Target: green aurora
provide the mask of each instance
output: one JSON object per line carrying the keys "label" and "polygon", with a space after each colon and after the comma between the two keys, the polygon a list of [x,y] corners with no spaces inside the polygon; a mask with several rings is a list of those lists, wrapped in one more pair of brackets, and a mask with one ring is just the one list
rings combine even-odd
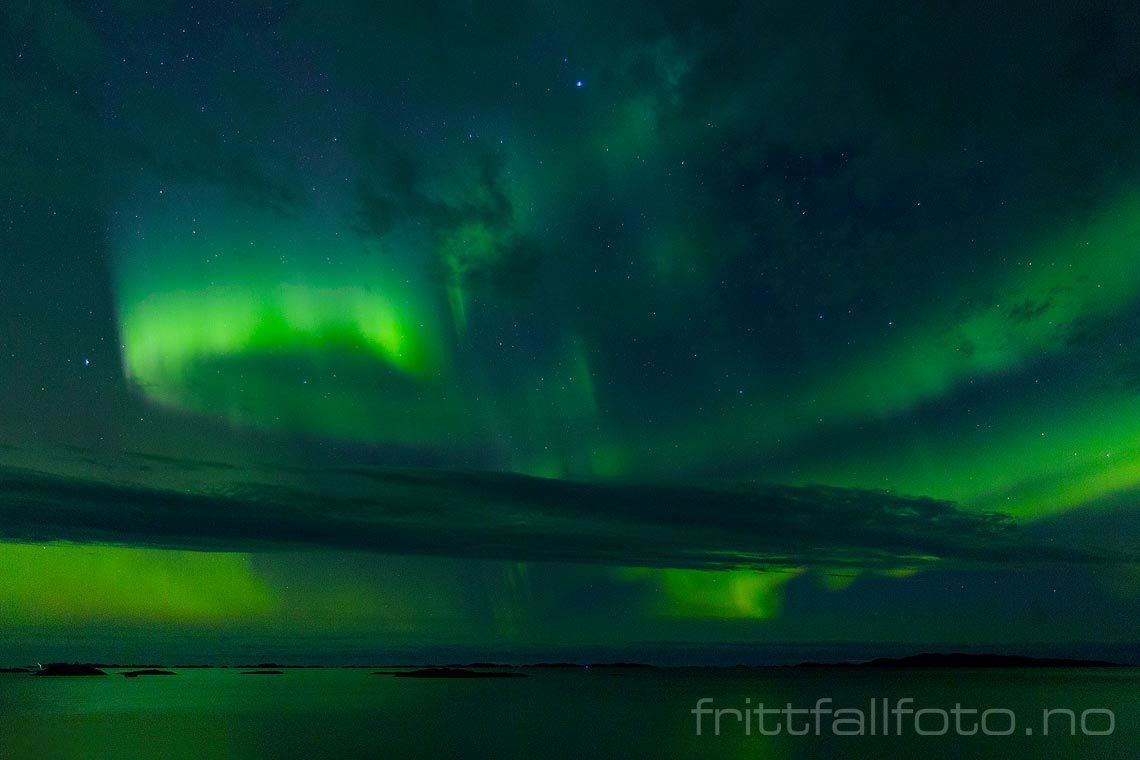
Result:
{"label": "green aurora", "polygon": [[747,646],[877,642],[1019,646],[1130,645],[1140,638],[1135,550],[1140,482],[1140,149],[1136,14],[1118,4],[844,8],[676,4],[456,6],[294,2],[267,11],[117,0],[111,10],[53,0],[0,9],[0,95],[9,125],[0,133],[0,570],[0,650],[6,658],[232,659],[252,650],[287,659],[365,660],[403,653],[611,652],[652,661]]}

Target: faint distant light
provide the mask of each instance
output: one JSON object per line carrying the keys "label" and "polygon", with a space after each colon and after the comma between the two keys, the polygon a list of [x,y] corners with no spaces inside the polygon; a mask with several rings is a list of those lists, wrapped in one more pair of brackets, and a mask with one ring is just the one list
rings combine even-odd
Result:
{"label": "faint distant light", "polygon": [[90,364],[90,359],[88,358],[84,358],[83,361],[84,366],[89,366]]}
{"label": "faint distant light", "polygon": [[583,87],[583,81],[581,80],[577,80],[576,83],[576,87],[580,88]]}

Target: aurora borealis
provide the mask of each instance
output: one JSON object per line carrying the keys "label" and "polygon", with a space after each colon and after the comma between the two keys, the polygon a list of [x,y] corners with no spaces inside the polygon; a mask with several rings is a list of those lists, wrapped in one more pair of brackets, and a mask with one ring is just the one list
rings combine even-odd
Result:
{"label": "aurora borealis", "polygon": [[1140,577],[1135,566],[1140,483],[1140,13],[1126,3],[1038,4],[621,3],[244,3],[11,1],[0,5],[0,641],[7,658],[239,659],[249,651],[284,660],[378,660],[404,652],[562,659],[599,648],[621,659],[722,661],[745,647],[917,645],[1083,648],[1130,646],[1140,640]]}

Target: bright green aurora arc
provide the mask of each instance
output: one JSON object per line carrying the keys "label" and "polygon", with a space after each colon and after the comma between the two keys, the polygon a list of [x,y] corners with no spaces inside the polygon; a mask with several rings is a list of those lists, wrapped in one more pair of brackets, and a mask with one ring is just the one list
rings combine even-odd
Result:
{"label": "bright green aurora arc", "polygon": [[231,660],[253,650],[280,661],[584,658],[735,662],[744,646],[768,653],[894,645],[1117,651],[1140,640],[1140,581],[1134,561],[1140,530],[1140,305],[1140,16],[1122,4],[922,7],[689,3],[456,5],[428,3],[96,3],[51,1],[3,4],[0,158],[0,617],[7,660],[116,656],[120,661]]}

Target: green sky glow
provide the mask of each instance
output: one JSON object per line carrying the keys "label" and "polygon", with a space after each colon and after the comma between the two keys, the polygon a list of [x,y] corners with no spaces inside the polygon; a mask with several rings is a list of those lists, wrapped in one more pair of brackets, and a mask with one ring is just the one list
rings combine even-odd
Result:
{"label": "green sky glow", "polygon": [[0,138],[0,354],[0,614],[24,653],[92,624],[92,637],[204,653],[242,637],[269,650],[364,655],[410,647],[622,647],[634,651],[764,642],[930,640],[953,618],[958,642],[1135,641],[1140,635],[1133,568],[1140,472],[1140,158],[1134,16],[1116,8],[893,8],[645,3],[550,7],[512,1],[491,10],[300,1],[262,15],[241,7],[201,14],[176,2],[145,9],[115,2],[117,24],[64,0],[0,9],[0,34],[13,52],[0,67],[10,126]]}

